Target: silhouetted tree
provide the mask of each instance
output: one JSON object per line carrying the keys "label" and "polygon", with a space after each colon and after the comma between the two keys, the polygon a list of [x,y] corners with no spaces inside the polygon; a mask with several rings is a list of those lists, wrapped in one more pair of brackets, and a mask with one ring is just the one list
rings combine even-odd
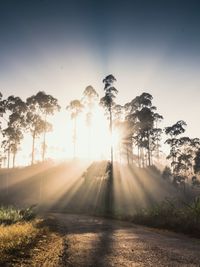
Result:
{"label": "silhouetted tree", "polygon": [[118,154],[119,155],[119,159],[121,163],[121,157],[124,153],[124,148],[125,138],[127,135],[127,131],[124,119],[125,111],[124,113],[124,108],[122,105],[116,104],[117,105],[113,105],[112,111],[113,123],[113,133],[116,134],[116,135],[118,139],[115,145],[115,150],[116,158]]}
{"label": "silhouetted tree", "polygon": [[28,130],[29,130],[32,136],[32,147],[31,164],[35,163],[34,162],[35,150],[35,139],[43,133],[44,139],[43,137],[42,157],[43,161],[45,156],[46,143],[45,139],[46,133],[52,130],[52,126],[53,125],[48,122],[47,121],[47,117],[48,115],[52,115],[57,111],[61,108],[60,107],[57,102],[57,99],[56,99],[50,95],[48,95],[44,92],[38,92],[37,94],[30,97],[26,99],[27,108],[26,121]]}
{"label": "silhouetted tree", "polygon": [[25,102],[21,100],[21,98],[13,96],[9,96],[5,101],[5,108],[8,118],[7,122],[7,126],[8,127],[3,130],[3,138],[4,136],[3,146],[5,150],[6,152],[7,150],[8,169],[10,166],[10,155],[12,152],[13,156],[13,167],[15,166],[15,162],[16,154],[17,152],[22,139],[23,139],[23,131],[25,128],[26,123],[25,122],[26,106]]}
{"label": "silhouetted tree", "polygon": [[76,155],[76,149],[77,133],[77,119],[79,115],[82,111],[84,106],[83,105],[80,100],[73,100],[73,102],[72,100],[68,106],[67,107],[67,111],[68,109],[71,115],[71,118],[73,121],[74,122],[73,137],[74,150],[73,155],[75,159]]}
{"label": "silhouetted tree", "polygon": [[118,91],[113,85],[113,84],[116,80],[116,78],[112,75],[108,75],[103,79],[103,83],[105,84],[104,88],[105,96],[100,99],[100,104],[108,111],[109,117],[109,125],[111,137],[111,169],[113,165],[113,150],[112,137],[113,127],[112,122],[113,124],[112,115],[112,109],[115,103],[114,104],[114,100],[118,92]]}
{"label": "silhouetted tree", "polygon": [[194,167],[194,173],[196,174],[200,174],[200,149],[198,149],[195,154],[194,163],[193,169]]}
{"label": "silhouetted tree", "polygon": [[172,173],[170,167],[166,166],[162,173],[162,176],[164,180],[169,181],[172,179]]}
{"label": "silhouetted tree", "polygon": [[193,176],[191,180],[192,182],[192,186],[195,187],[200,187],[200,180],[195,176]]}
{"label": "silhouetted tree", "polygon": [[93,113],[95,105],[97,102],[99,96],[95,89],[90,85],[91,86],[87,86],[83,93],[83,97],[82,101],[86,109],[86,122],[88,129],[88,158],[90,158],[91,137],[92,123]]}
{"label": "silhouetted tree", "polygon": [[[0,149],[2,149],[2,123],[4,119],[5,121],[4,117],[3,117],[6,111],[5,106],[5,99],[4,101],[3,96],[1,92],[0,93],[0,138],[1,142],[0,145]],[[4,151],[0,150],[0,155],[1,167],[3,163],[3,162],[5,158],[3,154],[3,152]]]}
{"label": "silhouetted tree", "polygon": [[193,176],[194,176],[194,170],[195,154],[200,146],[200,141],[197,137],[192,139],[188,137],[183,137],[177,138],[178,135],[185,132],[185,129],[186,123],[182,121],[178,122],[172,126],[165,129],[166,133],[170,135],[171,138],[167,139],[166,143],[170,145],[170,153],[167,158],[171,160],[171,163],[174,180],[174,184],[179,184],[183,185],[185,190],[185,184],[187,180]]}
{"label": "silhouetted tree", "polygon": [[53,115],[58,111],[60,110],[60,106],[58,104],[58,100],[51,95],[49,95],[44,92],[38,92],[35,97],[36,102],[39,104],[42,116],[45,123],[44,122],[43,137],[42,154],[42,158],[43,162],[45,160],[46,146],[46,133],[52,131],[52,125],[48,122],[47,121],[48,116]]}
{"label": "silhouetted tree", "polygon": [[1,119],[2,119],[5,112],[6,112],[5,103],[5,99],[4,101],[3,96],[1,92],[0,91],[0,129],[1,131],[1,126],[2,120]]}
{"label": "silhouetted tree", "polygon": [[10,155],[12,152],[13,156],[13,169],[15,166],[15,162],[16,154],[19,148],[20,143],[23,138],[23,135],[20,129],[21,128],[15,128],[11,126],[8,126],[7,128],[3,130],[3,135],[4,139],[2,143],[3,146],[6,152],[8,153],[7,158],[8,161],[7,164],[8,169],[10,166]]}
{"label": "silhouetted tree", "polygon": [[175,177],[175,170],[174,165],[175,167],[177,157],[179,152],[178,150],[178,146],[179,142],[177,138],[177,136],[185,132],[185,128],[186,124],[184,121],[181,120],[171,126],[165,128],[165,134],[171,136],[164,142],[169,145],[170,145],[170,152],[167,158],[167,159],[171,159],[171,162],[172,172]]}
{"label": "silhouetted tree", "polygon": [[[155,113],[156,107],[152,105],[152,101],[153,97],[147,93],[142,93],[141,95],[136,97],[130,103],[125,104],[126,114],[127,112],[126,119],[132,129],[132,137],[133,143],[137,146],[138,154],[138,166],[145,166],[145,161],[147,160],[149,167],[152,163],[152,153],[156,148],[156,144],[158,144],[162,130],[157,128],[157,124],[163,117],[157,113]],[[147,156],[146,152],[147,150]]]}

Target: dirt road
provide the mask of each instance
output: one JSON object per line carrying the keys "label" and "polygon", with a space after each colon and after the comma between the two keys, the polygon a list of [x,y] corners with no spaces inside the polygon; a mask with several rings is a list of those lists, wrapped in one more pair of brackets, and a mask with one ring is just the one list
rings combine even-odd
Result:
{"label": "dirt road", "polygon": [[34,266],[59,267],[68,266],[85,267],[89,266],[91,267],[128,266],[151,266],[155,267],[160,266],[200,266],[200,240],[193,239],[182,235],[176,234],[166,231],[160,231],[134,225],[130,223],[79,215],[57,214],[48,215],[48,223],[51,230],[49,235],[43,237],[37,245],[30,252],[29,257],[13,264],[12,266]]}

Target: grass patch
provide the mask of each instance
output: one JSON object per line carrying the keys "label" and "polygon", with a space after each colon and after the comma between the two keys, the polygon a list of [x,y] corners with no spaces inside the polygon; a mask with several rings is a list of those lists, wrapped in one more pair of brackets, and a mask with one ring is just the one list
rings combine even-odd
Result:
{"label": "grass patch", "polygon": [[6,226],[1,224],[0,229],[0,264],[2,264],[6,262],[12,257],[17,254],[21,254],[25,253],[25,251],[37,238],[40,234],[42,230],[38,227],[37,226],[38,222],[34,221],[32,222],[28,222],[18,223],[11,225]]}
{"label": "grass patch", "polygon": [[159,228],[172,230],[185,233],[190,234],[196,237],[200,237],[200,197],[198,197],[190,203],[176,201],[168,200],[162,202],[162,203],[155,205],[150,208],[142,210],[131,217],[131,221],[135,223],[149,226]]}
{"label": "grass patch", "polygon": [[19,222],[25,221],[29,221],[35,218],[36,214],[35,213],[35,209],[34,211],[35,206],[31,206],[31,207],[24,209],[19,209],[12,207],[0,207],[0,226],[1,224],[8,225],[13,224]]}

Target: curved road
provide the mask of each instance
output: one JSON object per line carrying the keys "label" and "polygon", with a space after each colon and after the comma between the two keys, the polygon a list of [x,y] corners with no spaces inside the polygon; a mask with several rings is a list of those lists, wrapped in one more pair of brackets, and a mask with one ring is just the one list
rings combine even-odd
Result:
{"label": "curved road", "polygon": [[94,267],[125,266],[129,267],[134,266],[151,266],[155,267],[164,266],[200,266],[200,240],[173,233],[166,231],[161,231],[140,226],[129,223],[80,215],[56,214],[50,214],[48,219],[48,223],[51,230],[49,236],[45,236],[31,252],[30,258],[20,262],[20,266],[32,266],[61,267],[65,266],[86,267]]}

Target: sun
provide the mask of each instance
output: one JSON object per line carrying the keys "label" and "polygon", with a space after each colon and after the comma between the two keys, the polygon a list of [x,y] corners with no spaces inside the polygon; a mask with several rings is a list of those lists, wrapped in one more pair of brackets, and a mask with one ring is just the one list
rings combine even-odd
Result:
{"label": "sun", "polygon": [[[108,160],[110,157],[110,153],[111,143],[115,150],[117,150],[119,144],[120,138],[120,132],[116,129],[113,130],[112,137],[111,136],[109,128],[109,121],[106,117],[102,108],[98,106],[96,106],[93,111],[91,126],[90,129],[87,125],[86,120],[86,114],[83,112],[77,119],[77,126],[76,153],[76,157],[81,159],[93,161],[94,160]],[[69,114],[66,113],[66,111],[62,111],[48,119],[53,126],[53,131],[46,134],[46,140],[47,145],[46,154],[46,159],[60,160],[71,159],[73,158],[73,128],[74,126]],[[25,165],[30,163],[30,159],[32,142],[31,136],[27,136],[24,140],[21,146],[23,149],[18,153],[17,160],[18,165]],[[43,136],[36,139],[36,148],[35,154],[36,161],[41,161],[42,159],[41,149],[43,140]]]}

